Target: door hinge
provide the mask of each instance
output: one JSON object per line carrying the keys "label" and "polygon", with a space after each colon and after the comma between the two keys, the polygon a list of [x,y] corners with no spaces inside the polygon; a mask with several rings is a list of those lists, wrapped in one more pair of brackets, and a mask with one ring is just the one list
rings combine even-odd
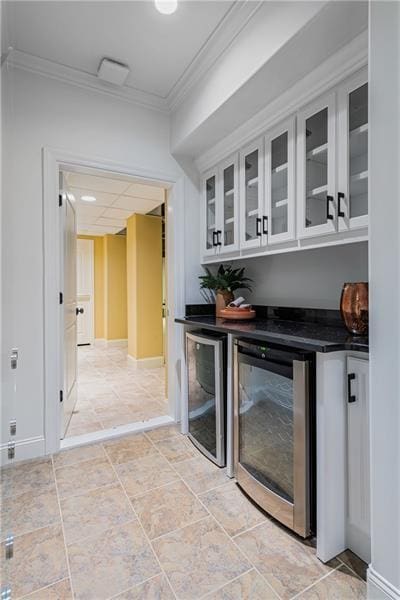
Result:
{"label": "door hinge", "polygon": [[14,536],[11,534],[9,534],[6,539],[5,542],[5,559],[8,560],[12,558],[13,558],[14,552]]}
{"label": "door hinge", "polygon": [[1,600],[11,600],[11,587],[6,585],[7,586],[2,587],[1,590],[0,596]]}
{"label": "door hinge", "polygon": [[11,419],[9,423],[10,433],[11,436],[15,436],[16,434],[17,428],[16,419]]}
{"label": "door hinge", "polygon": [[63,303],[63,294],[61,291],[59,294],[59,304],[62,305]]}
{"label": "door hinge", "polygon": [[63,390],[60,390],[59,393],[59,400],[61,404],[63,401]]}
{"label": "door hinge", "polygon": [[58,202],[59,207],[62,207],[62,195],[60,194],[59,193]]}
{"label": "door hinge", "polygon": [[15,458],[15,443],[10,441],[9,440],[7,447],[7,455],[10,460]]}

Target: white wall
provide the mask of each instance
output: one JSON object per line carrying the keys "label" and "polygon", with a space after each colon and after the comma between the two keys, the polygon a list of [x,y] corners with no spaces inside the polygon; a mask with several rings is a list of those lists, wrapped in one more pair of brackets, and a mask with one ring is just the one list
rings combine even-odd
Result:
{"label": "white wall", "polygon": [[[182,173],[169,151],[169,116],[149,110],[91,91],[17,69],[6,72],[3,66],[3,88],[6,92],[3,117],[3,156],[4,160],[3,219],[4,278],[3,297],[3,355],[7,361],[11,347],[18,347],[20,351],[15,408],[10,408],[5,417],[16,416],[18,425],[18,439],[30,439],[32,443],[43,436],[44,420],[43,387],[43,325],[44,321],[43,286],[42,149],[45,145],[85,156],[118,162],[128,166],[154,170],[171,176]],[[11,407],[12,394],[8,394],[7,405]],[[5,429],[1,439],[7,439]]]}
{"label": "white wall", "polygon": [[372,559],[369,571],[369,598],[400,598],[400,210],[399,206],[400,188],[400,2],[372,1],[370,5],[370,117],[370,208],[370,385],[371,469]]}

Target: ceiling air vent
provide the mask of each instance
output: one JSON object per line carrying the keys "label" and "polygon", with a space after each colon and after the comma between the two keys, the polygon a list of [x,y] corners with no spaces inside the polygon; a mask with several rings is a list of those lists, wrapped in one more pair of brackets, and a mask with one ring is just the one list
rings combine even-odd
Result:
{"label": "ceiling air vent", "polygon": [[128,66],[120,62],[107,58],[103,58],[99,66],[97,74],[100,79],[107,82],[118,86],[122,86],[126,80],[130,70]]}

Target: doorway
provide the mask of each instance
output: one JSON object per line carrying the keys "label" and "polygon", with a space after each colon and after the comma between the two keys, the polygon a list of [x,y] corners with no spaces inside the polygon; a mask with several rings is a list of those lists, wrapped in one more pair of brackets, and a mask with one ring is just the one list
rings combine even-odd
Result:
{"label": "doorway", "polygon": [[61,168],[60,175],[63,243],[62,278],[64,299],[62,348],[63,396],[60,406],[60,438],[64,447],[109,437],[171,421],[171,405],[168,401],[166,369],[167,365],[165,313],[168,272],[165,240],[168,234],[165,219],[168,190],[165,186],[115,173]]}

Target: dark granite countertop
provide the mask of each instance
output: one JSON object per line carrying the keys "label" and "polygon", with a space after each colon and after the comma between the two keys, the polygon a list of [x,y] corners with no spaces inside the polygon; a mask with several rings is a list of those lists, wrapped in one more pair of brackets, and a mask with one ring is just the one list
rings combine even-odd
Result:
{"label": "dark granite countertop", "polygon": [[354,351],[369,352],[368,337],[355,336],[349,333],[341,322],[337,320],[330,320],[316,319],[308,321],[302,320],[292,320],[285,318],[278,318],[258,317],[252,321],[235,321],[218,318],[212,315],[194,315],[189,312],[190,316],[174,319],[178,323],[189,326],[197,326],[201,328],[273,342],[279,343],[286,346],[295,346],[302,349],[318,352],[330,352],[347,350]]}

